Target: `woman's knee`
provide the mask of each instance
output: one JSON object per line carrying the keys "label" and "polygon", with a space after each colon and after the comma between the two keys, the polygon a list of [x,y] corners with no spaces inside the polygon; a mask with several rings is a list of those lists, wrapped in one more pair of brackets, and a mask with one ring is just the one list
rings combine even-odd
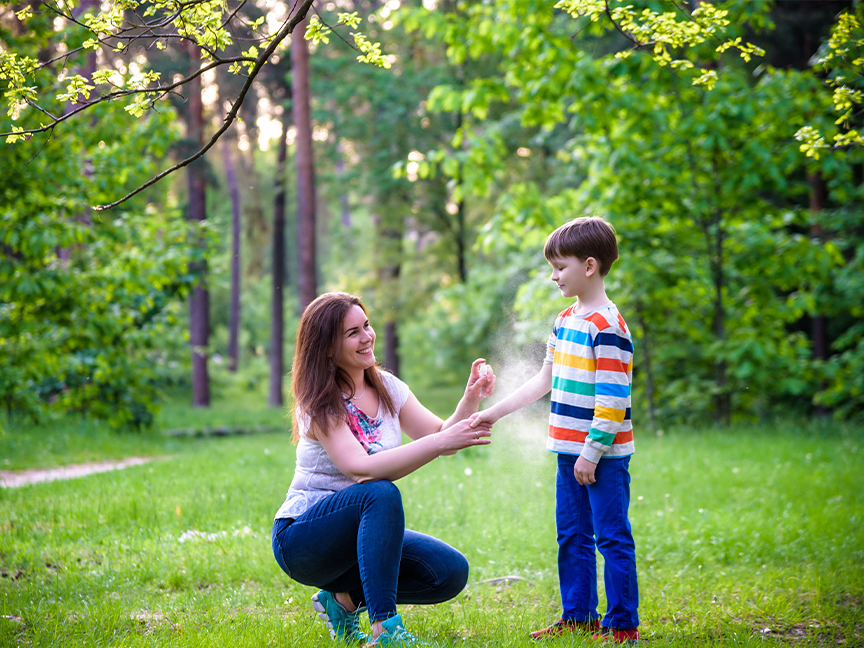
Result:
{"label": "woman's knee", "polygon": [[381,480],[360,484],[365,496],[365,510],[367,513],[373,511],[388,517],[401,517],[404,521],[404,512],[401,494],[398,488],[390,481]]}
{"label": "woman's knee", "polygon": [[459,551],[454,551],[447,561],[447,568],[441,580],[441,592],[443,600],[448,600],[453,598],[463,591],[468,582],[469,570],[469,565],[467,560]]}
{"label": "woman's knee", "polygon": [[374,501],[398,506],[402,508],[402,502],[401,493],[398,488],[393,482],[385,480],[366,482],[358,485],[363,489],[368,497]]}

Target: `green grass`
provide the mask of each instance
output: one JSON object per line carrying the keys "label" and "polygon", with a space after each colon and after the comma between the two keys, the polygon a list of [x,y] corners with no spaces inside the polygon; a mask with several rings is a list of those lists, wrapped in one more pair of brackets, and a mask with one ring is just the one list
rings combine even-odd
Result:
{"label": "green grass", "polygon": [[[268,532],[292,476],[294,451],[287,433],[213,439],[168,440],[156,434],[118,435],[91,424],[68,423],[41,430],[12,430],[0,439],[1,456],[14,456],[15,467],[56,464],[64,455],[72,460],[150,454],[171,456],[151,464],[74,480],[0,490],[0,642],[0,646],[333,646],[307,601],[313,590],[290,581],[275,565]],[[849,428],[827,432],[817,424],[791,426],[741,426],[728,430],[669,430],[662,436],[637,436],[637,452],[631,464],[633,505],[631,510],[640,580],[642,631],[650,646],[864,646],[864,430]],[[400,481],[409,527],[438,536],[463,551],[472,565],[468,589],[453,601],[438,606],[401,608],[409,629],[442,645],[530,646],[526,633],[556,619],[559,611],[554,520],[554,457],[544,450],[544,417],[535,414],[496,425],[494,445],[441,459]],[[198,412],[175,402],[160,417],[162,427],[223,424],[270,423],[274,412],[254,413],[254,403]],[[506,574],[526,579],[507,587],[481,583]],[[587,646],[591,642],[567,637],[554,646]],[[185,531],[214,535],[179,542]],[[453,401],[452,395],[440,394],[436,411]],[[32,448],[37,439],[50,450]]]}

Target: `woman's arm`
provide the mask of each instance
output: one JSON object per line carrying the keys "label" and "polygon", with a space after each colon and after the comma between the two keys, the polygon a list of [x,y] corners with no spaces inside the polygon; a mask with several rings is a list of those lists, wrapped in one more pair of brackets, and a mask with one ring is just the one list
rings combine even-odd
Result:
{"label": "woman's arm", "polygon": [[345,475],[359,483],[378,480],[395,481],[413,472],[442,454],[452,454],[463,448],[491,443],[489,429],[484,427],[470,428],[467,421],[461,421],[441,431],[401,446],[369,455],[351,432],[346,423],[333,419],[334,423],[330,428],[327,435],[322,437],[319,441],[336,467]]}

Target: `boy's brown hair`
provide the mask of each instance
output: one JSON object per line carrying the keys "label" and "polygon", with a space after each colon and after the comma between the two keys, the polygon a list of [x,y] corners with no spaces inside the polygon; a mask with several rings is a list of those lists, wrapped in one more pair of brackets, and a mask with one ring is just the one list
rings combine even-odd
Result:
{"label": "boy's brown hair", "polygon": [[582,260],[592,257],[597,260],[601,278],[606,276],[615,260],[619,258],[618,248],[615,230],[609,223],[599,217],[590,216],[576,218],[557,228],[547,237],[544,248],[544,255],[548,261],[570,257],[575,257]]}

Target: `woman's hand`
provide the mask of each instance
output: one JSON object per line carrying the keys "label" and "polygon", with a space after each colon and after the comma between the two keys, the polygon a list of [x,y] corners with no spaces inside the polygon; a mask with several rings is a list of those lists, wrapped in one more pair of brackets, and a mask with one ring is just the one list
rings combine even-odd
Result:
{"label": "woman's hand", "polygon": [[455,454],[456,451],[469,447],[483,445],[487,445],[491,443],[491,435],[490,426],[481,424],[477,427],[472,428],[469,424],[469,419],[460,421],[436,434],[436,441],[441,454]]}
{"label": "woman's hand", "polygon": [[[494,393],[496,378],[492,370],[491,366],[485,364],[485,359],[478,357],[472,364],[464,397],[473,402],[479,403],[483,398],[488,398]],[[485,365],[485,376],[480,374],[480,367]]]}

